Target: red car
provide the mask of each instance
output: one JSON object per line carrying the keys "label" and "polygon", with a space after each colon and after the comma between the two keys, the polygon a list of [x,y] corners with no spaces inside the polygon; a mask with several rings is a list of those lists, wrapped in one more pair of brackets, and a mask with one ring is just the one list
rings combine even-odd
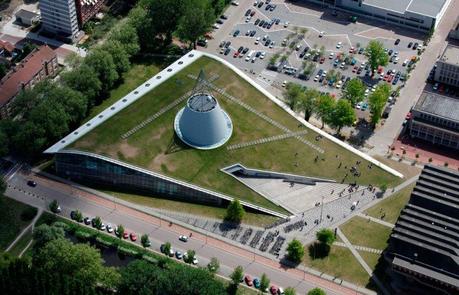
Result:
{"label": "red car", "polygon": [[126,239],[129,237],[129,233],[125,231],[123,234],[123,238]]}
{"label": "red car", "polygon": [[358,66],[354,66],[354,68],[352,70],[353,73],[358,72],[356,71],[360,68]]}
{"label": "red car", "polygon": [[256,12],[255,10],[251,12],[250,15],[250,16],[254,16]]}
{"label": "red car", "polygon": [[320,60],[320,64],[323,64],[325,60],[325,59],[323,56]]}
{"label": "red car", "polygon": [[236,51],[233,56],[235,58],[239,56],[239,52],[237,51]]}
{"label": "red car", "polygon": [[277,286],[273,285],[270,287],[270,291],[272,295],[276,295],[278,294],[278,290],[279,290]]}
{"label": "red car", "polygon": [[136,241],[137,239],[137,237],[135,233],[131,233],[130,235],[130,239],[133,241]]}
{"label": "red car", "polygon": [[250,275],[246,275],[245,277],[245,281],[248,286],[253,286],[253,281]]}
{"label": "red car", "polygon": [[379,66],[378,67],[378,71],[377,69],[378,74],[379,74],[383,73],[384,69],[383,67]]}

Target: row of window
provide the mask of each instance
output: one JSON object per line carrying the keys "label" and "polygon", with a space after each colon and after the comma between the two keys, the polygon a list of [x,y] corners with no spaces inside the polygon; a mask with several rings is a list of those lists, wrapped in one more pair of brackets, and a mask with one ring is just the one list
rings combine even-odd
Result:
{"label": "row of window", "polygon": [[441,118],[428,114],[424,113],[420,113],[419,116],[420,118],[428,121],[433,123],[437,123],[440,126],[445,126],[450,128],[457,129],[459,130],[459,125],[455,122]]}

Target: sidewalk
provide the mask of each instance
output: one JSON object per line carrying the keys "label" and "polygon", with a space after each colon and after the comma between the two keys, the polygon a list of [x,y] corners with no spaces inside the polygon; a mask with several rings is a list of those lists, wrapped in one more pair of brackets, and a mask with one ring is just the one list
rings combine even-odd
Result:
{"label": "sidewalk", "polygon": [[377,218],[371,217],[373,216],[366,215],[360,212],[358,215],[359,216],[363,218],[369,219],[374,222],[378,223],[387,227],[394,228],[395,226],[394,224],[387,222]]}
{"label": "sidewalk", "polygon": [[[6,249],[5,252],[8,252],[22,237],[31,227],[32,232],[33,231],[36,221],[37,221],[43,212],[43,208],[39,207],[36,215],[29,225],[25,228],[23,230],[15,239]],[[25,249],[23,250],[27,249],[30,244],[30,242]],[[21,254],[20,257],[22,254],[21,252]]]}

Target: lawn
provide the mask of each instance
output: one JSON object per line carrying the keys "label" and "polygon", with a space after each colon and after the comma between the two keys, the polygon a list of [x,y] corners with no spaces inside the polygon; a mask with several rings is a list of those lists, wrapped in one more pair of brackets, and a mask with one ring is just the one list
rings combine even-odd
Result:
{"label": "lawn", "polygon": [[7,197],[3,196],[0,199],[0,212],[2,212],[0,215],[0,249],[3,250],[7,248],[10,244],[25,227],[30,223],[33,218],[32,214],[34,209],[36,215],[36,210],[35,208]]}
{"label": "lawn", "polygon": [[109,97],[100,104],[92,108],[90,112],[85,121],[88,121],[108,107],[123,97],[136,88],[144,82],[160,71],[165,67],[163,58],[145,57],[140,60],[134,60],[129,71],[123,74],[122,83],[117,86],[117,87],[110,91]]}
{"label": "lawn", "polygon": [[387,198],[388,199],[383,200],[374,206],[364,211],[369,215],[376,218],[381,218],[381,214],[385,214],[384,220],[390,223],[395,224],[402,210],[408,202],[410,198],[411,193],[415,185],[414,183],[398,192],[392,196]]}
{"label": "lawn", "polygon": [[381,256],[381,255],[364,251],[358,251],[360,255],[372,270],[374,270]]}
{"label": "lawn", "polygon": [[[208,77],[218,74],[219,78],[214,83],[239,99],[293,131],[308,129],[233,72],[214,60],[207,58],[200,59],[154,89],[146,95],[105,122],[73,144],[72,148],[98,153],[155,171],[248,201],[255,204],[281,212],[285,211],[229,176],[221,172],[221,168],[239,162],[247,167],[335,179],[340,182],[351,166],[355,166],[357,161],[361,161],[359,168],[362,177],[348,176],[344,182],[379,185],[385,183],[391,186],[399,182],[399,179],[376,167],[368,168],[368,163],[356,155],[325,139],[316,140],[317,134],[310,130],[303,138],[308,140],[323,149],[325,153],[321,154],[294,138],[287,139],[230,151],[223,147],[209,151],[205,151],[188,148],[174,138],[173,121],[176,114],[183,104],[175,107],[158,118],[152,123],[141,129],[126,140],[121,140],[120,136],[194,87],[195,81],[186,76],[191,73],[197,75],[202,68]],[[236,104],[216,94],[215,95],[223,109],[227,111],[232,119],[234,127],[233,134],[227,145],[235,144],[270,136],[282,134],[281,130]],[[343,163],[338,170],[339,162]]]}
{"label": "lawn", "polygon": [[19,256],[32,239],[32,230],[30,227],[24,234],[10,250],[9,252],[13,255],[15,256]]}
{"label": "lawn", "polygon": [[[152,197],[108,191],[104,191],[107,193],[115,196],[123,200],[134,203],[154,208],[158,208],[176,212],[218,219],[223,219],[226,213],[226,209],[224,208],[209,206],[178,201]],[[247,224],[262,227],[274,223],[278,218],[270,215],[247,212],[246,213],[243,220],[243,224]]]}
{"label": "lawn", "polygon": [[329,255],[322,259],[313,259],[306,253],[303,264],[314,269],[347,281],[363,286],[367,284],[369,280],[369,276],[354,257],[349,249],[342,247],[332,246]]}
{"label": "lawn", "polygon": [[386,248],[388,239],[392,229],[388,227],[374,222],[362,217],[356,216],[351,219],[339,227],[341,230],[348,239],[353,245],[358,245],[383,250]]}

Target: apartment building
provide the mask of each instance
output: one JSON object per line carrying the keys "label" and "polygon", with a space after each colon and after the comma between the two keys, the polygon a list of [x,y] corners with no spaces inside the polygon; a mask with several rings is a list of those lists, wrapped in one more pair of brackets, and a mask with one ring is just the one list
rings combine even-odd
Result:
{"label": "apartment building", "polygon": [[39,5],[41,13],[41,17],[43,29],[48,32],[53,33],[60,37],[66,38],[70,40],[76,40],[79,34],[79,30],[75,0],[40,0]]}
{"label": "apartment building", "polygon": [[445,49],[439,60],[436,62],[437,66],[434,77],[435,81],[455,87],[459,87],[459,47],[449,44]]}

